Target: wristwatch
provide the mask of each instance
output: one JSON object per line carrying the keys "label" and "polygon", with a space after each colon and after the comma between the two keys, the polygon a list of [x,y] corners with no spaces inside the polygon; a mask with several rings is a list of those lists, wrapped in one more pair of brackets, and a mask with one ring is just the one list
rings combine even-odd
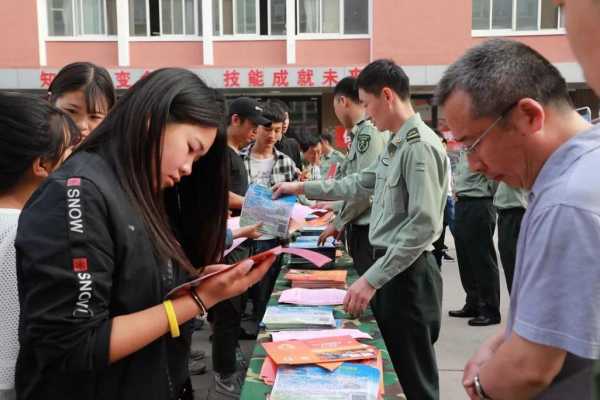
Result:
{"label": "wristwatch", "polygon": [[487,395],[484,390],[480,382],[479,375],[480,374],[477,374],[474,379],[474,383],[475,391],[478,396],[480,400],[492,400]]}

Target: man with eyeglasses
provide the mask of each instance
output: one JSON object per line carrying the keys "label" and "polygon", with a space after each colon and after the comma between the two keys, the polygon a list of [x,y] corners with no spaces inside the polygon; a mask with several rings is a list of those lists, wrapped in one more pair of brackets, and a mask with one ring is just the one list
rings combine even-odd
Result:
{"label": "man with eyeglasses", "polygon": [[[584,72],[587,82],[597,95],[600,95],[600,51],[598,51],[598,44],[600,40],[600,1],[596,0],[554,0],[556,4],[563,7],[565,14],[565,24],[570,45]],[[596,368],[593,380],[594,386],[594,399],[600,400],[600,361],[596,361]],[[599,118],[592,122],[596,124],[600,123]]]}
{"label": "man with eyeglasses", "polygon": [[466,294],[465,304],[462,309],[449,311],[449,316],[459,318],[471,318],[467,323],[472,326],[485,326],[500,323],[500,302],[499,275],[496,254],[493,241],[493,236],[496,224],[496,212],[493,205],[493,199],[496,183],[479,173],[470,170],[467,159],[467,153],[472,150],[465,147],[461,152],[460,159],[455,168],[455,194],[456,198],[454,220],[454,236],[461,282]]}
{"label": "man with eyeglasses", "polygon": [[463,384],[471,399],[591,399],[591,377],[594,360],[600,359],[600,266],[600,185],[595,184],[600,166],[600,128],[593,128],[574,110],[564,79],[553,65],[532,49],[516,41],[492,40],[472,48],[446,71],[437,89],[436,97],[457,140],[469,147],[469,168],[492,179],[530,190],[529,205],[521,225],[507,328],[486,341],[465,366]]}

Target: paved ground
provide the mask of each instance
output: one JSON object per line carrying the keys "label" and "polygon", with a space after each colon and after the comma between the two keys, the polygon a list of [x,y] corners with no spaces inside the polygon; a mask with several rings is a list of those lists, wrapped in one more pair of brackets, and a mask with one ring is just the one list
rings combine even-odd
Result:
{"label": "paved ground", "polygon": [[[484,340],[499,329],[500,325],[489,327],[468,327],[466,319],[448,318],[448,310],[462,307],[464,302],[464,292],[460,283],[457,261],[445,261],[442,270],[444,283],[443,312],[441,335],[436,347],[440,374],[441,400],[452,400],[465,399],[466,397],[461,384],[462,370],[466,361]],[[206,398],[209,386],[212,382],[210,350],[209,333],[209,328],[205,326],[204,329],[194,334],[193,347],[206,351],[207,355],[206,363],[209,367],[209,372],[204,375],[192,377],[192,381],[195,389],[195,398],[201,400]],[[506,317],[508,308],[508,295],[502,271],[501,272],[501,308],[503,323]],[[242,347],[248,356],[252,352],[254,341],[242,341]],[[455,258],[455,251],[451,236],[447,234],[446,243],[450,249],[450,254]]]}

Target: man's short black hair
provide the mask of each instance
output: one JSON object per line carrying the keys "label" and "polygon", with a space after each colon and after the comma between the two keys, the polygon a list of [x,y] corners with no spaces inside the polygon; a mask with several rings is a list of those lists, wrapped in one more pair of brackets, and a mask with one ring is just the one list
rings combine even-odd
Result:
{"label": "man's short black hair", "polygon": [[274,98],[269,100],[271,102],[280,108],[283,113],[288,113],[289,115],[289,107],[286,102],[278,98]]}
{"label": "man's short black hair", "polygon": [[263,116],[272,121],[272,123],[283,123],[285,120],[285,116],[284,112],[281,107],[272,100],[270,100],[262,104],[263,112]]}
{"label": "man's short black hair", "polygon": [[387,87],[391,89],[403,100],[408,100],[410,97],[409,79],[402,68],[389,59],[380,59],[370,63],[362,70],[357,79],[357,87],[362,90],[375,96],[379,96],[383,88]]}
{"label": "man's short black hair", "polygon": [[355,103],[359,103],[358,89],[356,85],[356,78],[350,77],[345,77],[337,83],[333,91],[334,97],[339,96],[343,96],[349,99]]}
{"label": "man's short black hair", "polygon": [[316,146],[321,143],[320,142],[320,137],[315,134],[312,133],[304,135],[303,136],[299,141],[299,145],[303,153],[307,151],[312,147]]}
{"label": "man's short black hair", "polygon": [[335,144],[334,143],[333,133],[329,132],[326,131],[321,133],[321,140],[325,140],[326,141],[331,145]]}

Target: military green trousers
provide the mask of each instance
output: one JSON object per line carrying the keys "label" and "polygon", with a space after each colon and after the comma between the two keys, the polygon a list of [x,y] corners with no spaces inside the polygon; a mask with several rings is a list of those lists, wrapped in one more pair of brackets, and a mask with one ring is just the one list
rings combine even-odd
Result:
{"label": "military green trousers", "polygon": [[500,317],[500,284],[496,253],[493,241],[493,236],[496,224],[496,211],[491,198],[469,198],[459,197],[455,207],[454,236],[461,282],[466,294],[466,304],[469,308],[478,310],[480,314],[490,317]]}
{"label": "military green trousers", "polygon": [[434,257],[431,253],[425,252],[406,270],[399,274],[377,291],[371,302],[372,309],[378,323],[395,370],[408,400],[422,400],[439,399],[439,379],[434,347],[439,335],[441,321],[442,279]]}
{"label": "military green trousers", "polygon": [[502,210],[498,209],[498,248],[509,294],[511,293],[513,277],[515,268],[517,243],[522,219],[526,209],[518,207]]}

